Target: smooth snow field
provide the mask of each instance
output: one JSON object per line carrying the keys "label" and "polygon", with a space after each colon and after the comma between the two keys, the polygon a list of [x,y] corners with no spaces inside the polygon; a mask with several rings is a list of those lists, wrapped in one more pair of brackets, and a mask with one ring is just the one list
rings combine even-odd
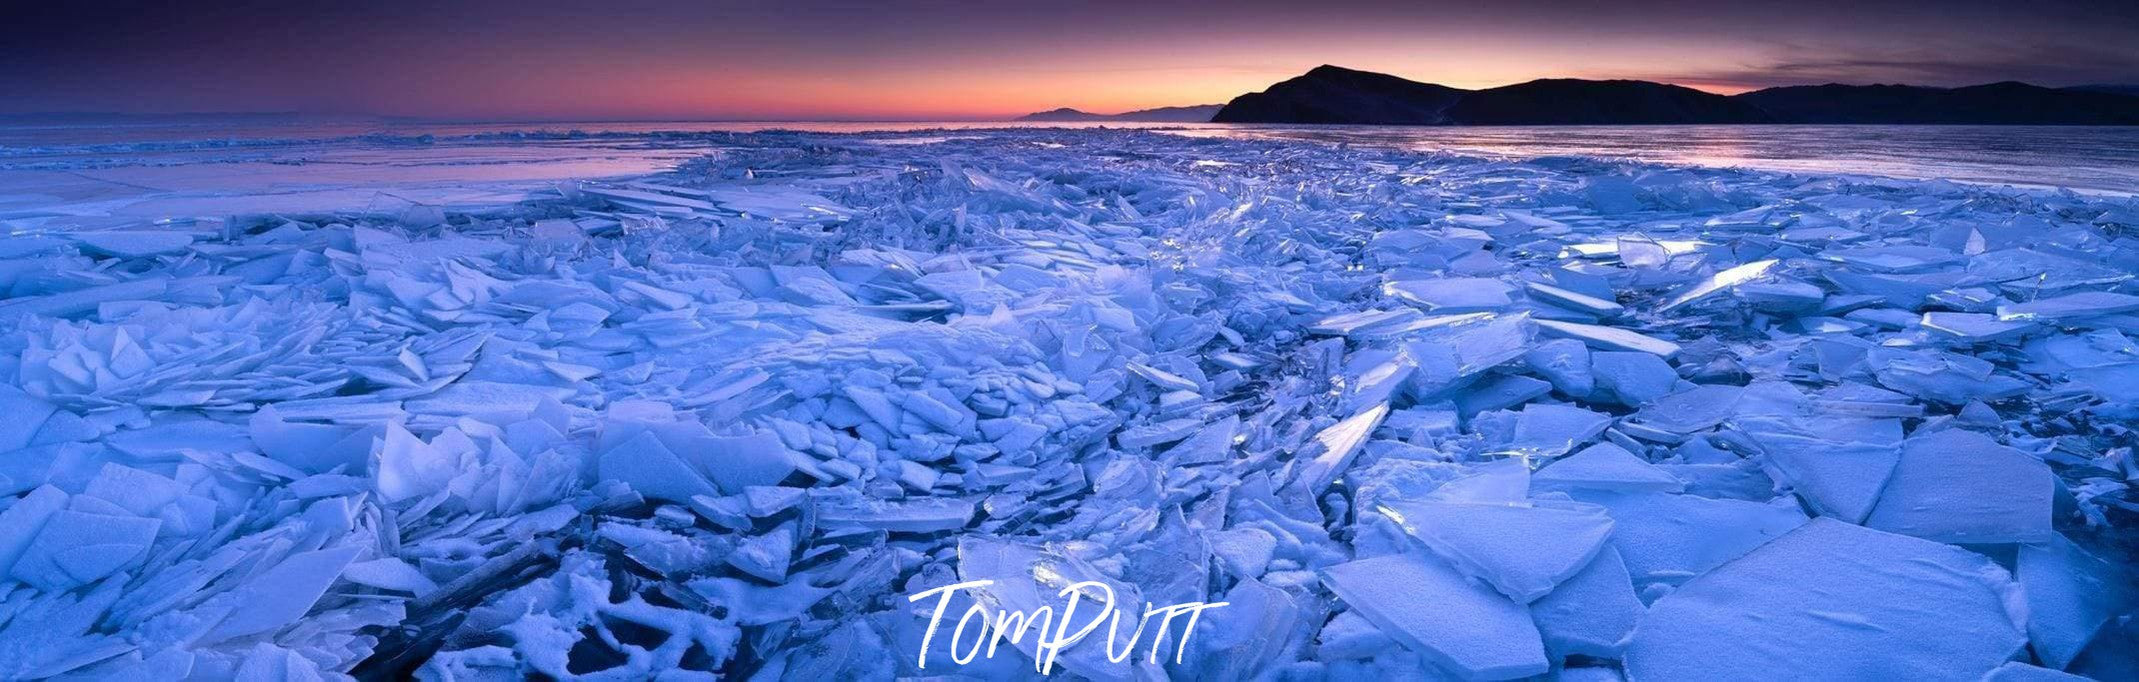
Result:
{"label": "smooth snow field", "polygon": [[[2120,142],[2039,155],[1951,150],[1982,162],[1939,177],[1936,145],[1909,147],[1906,173],[1838,155],[1812,167],[1675,158],[1654,166],[1561,148],[1517,155],[1356,130],[1239,132],[971,127],[945,130],[497,133],[253,143],[180,130],[0,152],[0,679],[1026,679],[2058,680],[2139,680],[2132,557],[2139,544],[2133,421],[2139,412],[2139,210]],[[2059,148],[2062,132],[2029,129],[2011,143]]]}

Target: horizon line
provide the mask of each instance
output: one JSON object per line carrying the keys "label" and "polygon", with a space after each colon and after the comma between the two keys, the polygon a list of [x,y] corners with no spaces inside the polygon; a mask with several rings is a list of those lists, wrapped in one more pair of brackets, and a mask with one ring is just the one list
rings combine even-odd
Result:
{"label": "horizon line", "polygon": [[[1266,91],[1262,90],[1241,93],[1224,102],[1205,104],[1167,104],[1107,113],[1066,105],[1020,113],[989,115],[853,118],[818,116],[769,117],[677,116],[673,115],[631,116],[550,117],[509,114],[492,117],[403,115],[366,112],[284,111],[181,111],[159,112],[94,111],[73,110],[0,112],[0,119],[39,117],[123,117],[142,118],[173,117],[264,117],[373,119],[384,122],[440,124],[647,123],[959,123],[1019,122],[1022,117],[1067,109],[1093,115],[1110,116],[1154,109],[1224,106],[1242,95]],[[1778,88],[1835,86],[1864,87],[1897,86],[1948,90],[2011,83],[2056,90],[2094,88],[2139,87],[2139,83],[2092,83],[2064,86],[2045,86],[2018,79],[2007,79],[1955,86],[1921,85],[1899,82],[1846,83],[1837,81],[1747,88],[1726,94],[1707,87],[1669,80],[1655,80],[1644,78],[1585,78],[1544,76],[1487,88],[1456,88],[1473,92],[1545,80],[1618,81],[1648,82],[1676,86],[1727,97]],[[1322,63],[1314,69],[1327,67],[1384,75],[1409,80],[1404,76]],[[1307,74],[1299,75],[1273,82],[1272,86]],[[1058,124],[1066,121],[1034,121]],[[1428,81],[1413,82],[1440,85]]]}

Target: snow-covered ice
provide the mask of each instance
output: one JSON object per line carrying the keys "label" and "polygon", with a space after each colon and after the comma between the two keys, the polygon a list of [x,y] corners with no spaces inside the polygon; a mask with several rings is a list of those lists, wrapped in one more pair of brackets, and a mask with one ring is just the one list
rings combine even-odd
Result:
{"label": "snow-covered ice", "polygon": [[[519,202],[148,217],[80,204],[0,215],[0,678],[847,679],[923,678],[1304,679],[2131,678],[2139,668],[2131,558],[2139,543],[2132,420],[2139,415],[2139,200],[2045,189],[1641,165],[1575,157],[1514,161],[1315,142],[1191,137],[1149,131],[1026,129],[935,134],[717,133],[678,142],[706,155],[658,176],[561,183]],[[1148,607],[1221,603],[1196,617],[1138,621]],[[1100,591],[1122,608],[1110,626],[1091,619]],[[909,596],[978,580],[941,601]]]}

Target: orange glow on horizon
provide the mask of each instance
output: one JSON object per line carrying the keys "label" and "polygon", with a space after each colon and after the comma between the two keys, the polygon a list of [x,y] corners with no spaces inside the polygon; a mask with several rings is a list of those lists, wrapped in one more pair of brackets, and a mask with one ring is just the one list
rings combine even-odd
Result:
{"label": "orange glow on horizon", "polygon": [[[1554,0],[1501,3],[1177,3],[921,3],[731,2],[474,0],[452,3],[335,3],[335,12],[213,12],[185,3],[151,3],[116,17],[58,2],[19,21],[0,79],[0,112],[99,111],[104,112],[251,111],[501,120],[997,120],[1065,106],[1103,114],[1156,107],[1219,104],[1327,63],[1471,90],[1544,78],[1641,79],[1730,94],[1774,84],[1902,82],[1952,86],[2015,79],[2055,86],[2119,81],[2139,59],[2125,27],[2084,8],[2019,8],[1981,0],[1918,7],[1735,2],[1694,8],[1676,0],[1598,6]],[[258,36],[303,36],[304,40],[259,40]]]}
{"label": "orange glow on horizon", "polygon": [[[538,95],[522,91],[512,98],[518,109],[568,112],[590,118],[680,119],[747,116],[768,120],[1003,120],[1064,106],[1099,115],[1162,107],[1223,104],[1240,95],[1261,90],[1313,68],[1311,64],[1288,70],[1168,69],[1125,75],[1118,72],[986,73],[949,76],[892,73],[838,77],[784,73],[726,73],[655,75],[603,82]],[[1410,79],[1469,89],[1491,88],[1549,76],[1499,75],[1514,70],[1506,67],[1471,72],[1495,76],[1437,78],[1401,69],[1355,66],[1338,62],[1344,66],[1388,73]],[[1693,82],[1681,85],[1719,94],[1736,94],[1757,88]],[[448,115],[487,116],[509,113],[480,106],[450,109]],[[1556,73],[1548,77],[1596,78],[1639,78],[1623,74]],[[420,111],[381,111],[391,115],[414,115],[437,110],[426,107]]]}
{"label": "orange glow on horizon", "polygon": [[[723,59],[651,62],[624,54],[577,60],[559,58],[509,64],[473,59],[410,65],[405,74],[421,74],[426,96],[395,99],[369,113],[407,116],[626,119],[885,120],[1003,120],[1064,106],[1102,115],[1159,107],[1222,104],[1327,63],[1464,89],[1482,89],[1549,77],[1683,81],[1668,76],[1687,63],[1732,63],[1731,46],[1626,44],[1588,45],[1551,41],[1520,44],[1472,35],[1446,37],[1421,47],[1414,36],[1352,35],[1304,41],[1212,36],[1166,44],[1035,44],[1014,50],[953,45],[942,51],[868,58],[803,55],[749,66]],[[1688,86],[1723,94],[1753,89],[1705,81]]]}

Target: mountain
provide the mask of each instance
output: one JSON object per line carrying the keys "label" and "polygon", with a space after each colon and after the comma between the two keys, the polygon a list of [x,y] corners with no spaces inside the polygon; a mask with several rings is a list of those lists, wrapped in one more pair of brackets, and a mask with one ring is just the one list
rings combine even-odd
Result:
{"label": "mountain", "polygon": [[2065,88],[2063,90],[2074,91],[2104,93],[2131,96],[2139,96],[2139,84],[2091,84]]}
{"label": "mountain", "polygon": [[1524,83],[1465,93],[1447,112],[1451,120],[1470,125],[1701,124],[1758,123],[1772,122],[1772,117],[1761,109],[1733,98],[1674,85],[1634,80],[1541,79]]}
{"label": "mountain", "polygon": [[1944,88],[1902,85],[1829,85],[1777,87],[1746,93],[1733,97],[1765,110],[1782,122],[1803,123],[1947,124],[2075,124],[2126,125],[2139,124],[2139,97],[2087,89],[2054,89],[2017,82],[2004,82],[1966,87]]}
{"label": "mountain", "polygon": [[1217,122],[1264,123],[1458,125],[1506,125],[1766,122],[1764,113],[1725,97],[1677,86],[1629,80],[1601,81],[1550,79],[1475,91],[1412,81],[1393,76],[1325,65],[1261,91],[1234,98],[1212,119]]}
{"label": "mountain", "polygon": [[1316,67],[1305,74],[1270,86],[1264,91],[1237,96],[1214,115],[1212,122],[1245,123],[1373,124],[1403,124],[1422,125],[1451,123],[1444,112],[1466,92],[1455,88],[1406,80],[1394,76],[1325,65]]}
{"label": "mountain", "polygon": [[1171,122],[1189,122],[1198,123],[1209,122],[1222,105],[1204,105],[1165,107],[1132,111],[1118,114],[1097,114],[1066,107],[1027,115],[1015,120],[1021,121],[1052,122],[1107,121]]}
{"label": "mountain", "polygon": [[1052,110],[1034,113],[1019,117],[1016,121],[1036,121],[1049,122],[1106,120],[1109,115],[1095,114],[1067,107]]}
{"label": "mountain", "polygon": [[1708,124],[1783,123],[1950,124],[2139,124],[2139,88],[2128,86],[2084,86],[2057,90],[2013,81],[1955,88],[1896,85],[1829,85],[1777,87],[1728,97],[1669,84],[1631,80],[1546,79],[1482,90],[1463,90],[1381,74],[1324,65],[1261,91],[1238,96],[1213,115],[1216,122],[1300,124],[1483,125]]}

